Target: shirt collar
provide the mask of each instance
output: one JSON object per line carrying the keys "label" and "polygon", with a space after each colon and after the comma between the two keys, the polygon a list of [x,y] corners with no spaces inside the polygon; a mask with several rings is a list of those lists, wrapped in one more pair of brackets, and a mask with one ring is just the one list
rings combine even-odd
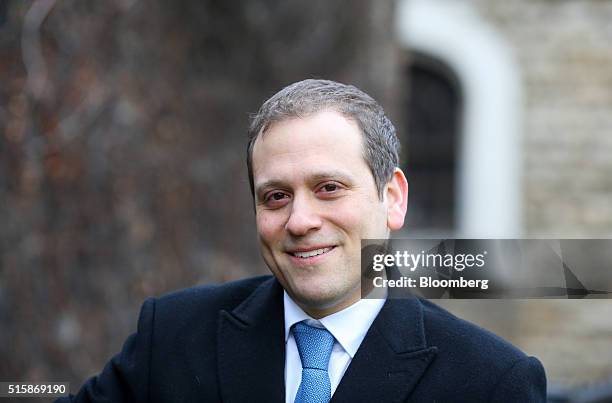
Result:
{"label": "shirt collar", "polygon": [[291,328],[294,324],[305,320],[310,326],[324,327],[330,332],[352,359],[363,340],[372,323],[384,305],[386,299],[361,299],[357,302],[341,311],[317,320],[312,318],[299,307],[284,290],[283,302],[284,306],[285,332],[285,342],[289,337]]}

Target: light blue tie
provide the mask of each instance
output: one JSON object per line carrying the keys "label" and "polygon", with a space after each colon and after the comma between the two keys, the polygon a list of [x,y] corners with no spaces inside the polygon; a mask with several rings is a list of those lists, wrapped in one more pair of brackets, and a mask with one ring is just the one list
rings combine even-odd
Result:
{"label": "light blue tie", "polygon": [[328,403],[331,398],[331,386],[328,371],[328,366],[330,357],[335,340],[332,334],[324,328],[319,328],[310,326],[300,322],[293,326],[293,333],[302,363],[302,377],[300,385],[295,398],[295,403]]}

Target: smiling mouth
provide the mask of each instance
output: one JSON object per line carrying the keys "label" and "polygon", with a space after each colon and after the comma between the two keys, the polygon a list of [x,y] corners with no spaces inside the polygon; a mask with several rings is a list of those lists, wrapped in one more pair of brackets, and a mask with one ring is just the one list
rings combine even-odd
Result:
{"label": "smiling mouth", "polygon": [[289,254],[293,256],[298,258],[305,259],[321,255],[326,253],[332,250],[335,246],[331,247],[329,247],[317,249],[309,251],[295,252],[289,252]]}

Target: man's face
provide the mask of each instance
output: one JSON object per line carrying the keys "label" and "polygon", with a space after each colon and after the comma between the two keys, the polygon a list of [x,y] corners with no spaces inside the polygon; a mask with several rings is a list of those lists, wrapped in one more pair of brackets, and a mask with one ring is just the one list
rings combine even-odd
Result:
{"label": "man's face", "polygon": [[321,317],[349,306],[360,298],[360,260],[361,238],[388,238],[387,205],[379,199],[373,176],[363,156],[363,137],[356,123],[333,111],[324,111],[305,118],[297,118],[275,123],[255,141],[252,158],[255,194],[257,228],[263,256],[268,266],[291,297],[311,315]]}

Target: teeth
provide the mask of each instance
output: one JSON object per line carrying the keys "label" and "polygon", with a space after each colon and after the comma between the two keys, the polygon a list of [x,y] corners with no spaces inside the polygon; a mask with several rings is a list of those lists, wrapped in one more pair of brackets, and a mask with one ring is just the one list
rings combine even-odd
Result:
{"label": "teeth", "polygon": [[326,247],[328,248],[324,248],[305,252],[296,252],[292,254],[295,256],[301,258],[306,258],[315,256],[320,255],[327,252],[333,248],[329,247]]}

